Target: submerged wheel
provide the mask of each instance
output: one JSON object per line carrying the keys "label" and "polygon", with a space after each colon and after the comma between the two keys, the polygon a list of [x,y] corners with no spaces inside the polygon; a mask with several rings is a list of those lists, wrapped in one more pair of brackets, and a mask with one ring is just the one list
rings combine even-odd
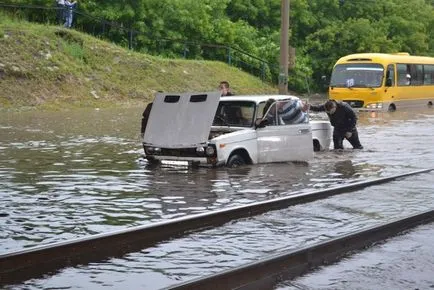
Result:
{"label": "submerged wheel", "polygon": [[320,144],[318,140],[313,140],[313,148],[314,152],[317,152],[321,150],[321,148]]}
{"label": "submerged wheel", "polygon": [[388,110],[389,112],[393,112],[396,111],[396,106],[394,104],[390,104],[392,105],[389,105]]}
{"label": "submerged wheel", "polygon": [[146,156],[147,164],[149,167],[154,167],[159,165],[160,163],[160,161],[156,159],[151,156],[148,156],[147,158]]}
{"label": "submerged wheel", "polygon": [[227,163],[227,167],[231,167],[232,168],[241,166],[246,164],[246,162],[243,157],[237,154],[233,154],[229,159]]}

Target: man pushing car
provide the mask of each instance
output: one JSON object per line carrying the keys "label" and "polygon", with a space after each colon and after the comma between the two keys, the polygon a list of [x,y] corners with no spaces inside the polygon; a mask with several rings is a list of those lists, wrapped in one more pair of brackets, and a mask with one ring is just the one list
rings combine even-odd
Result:
{"label": "man pushing car", "polygon": [[309,105],[310,110],[317,112],[326,112],[330,120],[331,125],[334,127],[333,136],[334,149],[343,149],[343,140],[347,139],[353,147],[355,149],[364,149],[359,140],[358,133],[356,126],[357,122],[357,117],[354,111],[349,104],[342,102],[337,102],[334,100],[327,100],[324,104],[318,105]]}

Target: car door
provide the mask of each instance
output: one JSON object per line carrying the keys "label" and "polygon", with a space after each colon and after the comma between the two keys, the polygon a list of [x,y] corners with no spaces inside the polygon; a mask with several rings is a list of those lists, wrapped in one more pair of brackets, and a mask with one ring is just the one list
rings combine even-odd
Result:
{"label": "car door", "polygon": [[[281,102],[277,102],[272,105],[265,116],[269,121],[267,126],[257,129],[258,149],[258,163],[294,161],[309,161],[313,156],[313,145],[311,129],[309,123],[291,124],[284,124],[279,118],[277,112],[278,108],[277,104]],[[291,100],[287,100],[284,102],[293,101]]]}

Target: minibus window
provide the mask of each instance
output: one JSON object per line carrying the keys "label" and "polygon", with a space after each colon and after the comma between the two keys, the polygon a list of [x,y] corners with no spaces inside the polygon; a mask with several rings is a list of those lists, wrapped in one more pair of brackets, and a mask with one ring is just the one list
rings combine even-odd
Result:
{"label": "minibus window", "polygon": [[424,84],[427,85],[433,85],[434,83],[434,65],[424,65]]}
{"label": "minibus window", "polygon": [[386,78],[386,86],[394,86],[395,82],[395,76],[394,69],[394,65],[388,65],[387,69]]}
{"label": "minibus window", "polygon": [[410,66],[405,64],[397,64],[397,70],[398,82],[398,86],[406,86],[410,85],[411,81]]}
{"label": "minibus window", "polygon": [[372,88],[381,86],[383,82],[384,69],[381,64],[365,63],[353,63],[349,64],[342,64],[336,65],[332,73],[332,76],[330,84],[331,87],[360,87],[358,88],[368,87]]}

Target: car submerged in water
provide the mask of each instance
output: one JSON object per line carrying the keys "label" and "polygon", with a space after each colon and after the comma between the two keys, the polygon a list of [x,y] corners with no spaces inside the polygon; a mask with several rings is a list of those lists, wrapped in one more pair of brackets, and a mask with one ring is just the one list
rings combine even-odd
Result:
{"label": "car submerged in water", "polygon": [[[268,116],[281,105],[287,102],[299,101],[298,97],[286,95],[252,95],[221,97],[219,92],[208,92],[204,93],[185,93],[181,94],[165,93],[159,93],[155,96],[146,127],[142,140],[146,159],[151,163],[160,162],[177,165],[191,165],[215,167],[220,166],[235,167],[247,164],[278,162],[306,162],[312,159],[315,151],[328,150],[331,142],[332,128],[328,120],[312,120],[306,119],[305,123],[287,124],[278,121],[270,122]],[[273,98],[274,102],[265,113],[264,107],[269,99]]]}

